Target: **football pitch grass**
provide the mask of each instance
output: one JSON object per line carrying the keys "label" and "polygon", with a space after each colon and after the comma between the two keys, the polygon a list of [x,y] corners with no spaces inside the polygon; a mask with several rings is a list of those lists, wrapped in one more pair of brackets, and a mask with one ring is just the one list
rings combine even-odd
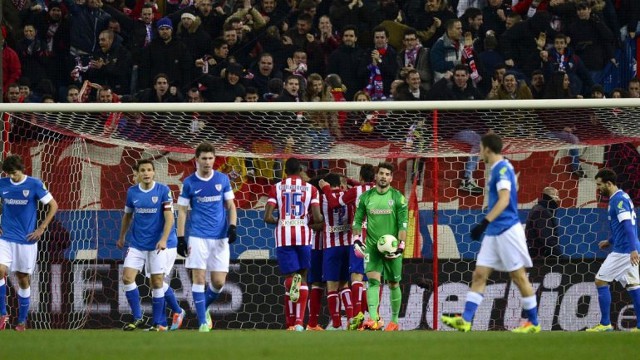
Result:
{"label": "football pitch grass", "polygon": [[622,332],[597,333],[575,332],[544,332],[537,334],[514,334],[507,332],[477,332],[463,333],[453,332],[413,331],[386,333],[382,332],[309,332],[299,333],[280,330],[215,330],[209,333],[199,333],[193,330],[181,330],[169,333],[125,332],[118,330],[29,330],[23,333],[11,331],[0,332],[1,359],[153,359],[286,359],[388,359],[392,360],[415,359],[532,359],[544,360],[557,359],[612,359],[637,358],[640,333]]}

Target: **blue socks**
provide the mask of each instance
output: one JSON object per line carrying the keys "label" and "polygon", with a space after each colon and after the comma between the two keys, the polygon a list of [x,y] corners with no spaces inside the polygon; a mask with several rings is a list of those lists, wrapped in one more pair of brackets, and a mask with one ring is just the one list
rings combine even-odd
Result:
{"label": "blue socks", "polygon": [[[627,291],[632,300],[636,314],[640,314],[640,287],[635,287]],[[640,327],[640,323],[637,323],[636,327]],[[640,316],[636,315],[638,320],[639,317],[640,319]]]}
{"label": "blue socks", "polygon": [[483,296],[480,294],[475,292],[469,291],[467,294],[465,306],[462,316],[463,319],[468,322],[472,322],[474,316],[477,309],[479,305],[483,300]]}
{"label": "blue socks", "polygon": [[192,284],[192,295],[197,314],[198,321],[200,325],[206,324],[206,314],[207,308],[205,304],[205,294],[204,289],[205,285],[203,283],[202,285],[198,284]]}
{"label": "blue socks", "polygon": [[164,294],[165,304],[170,308],[173,313],[181,313],[181,308],[178,303],[175,296],[174,292],[170,286],[166,283],[165,282],[163,286]]}
{"label": "blue socks", "polygon": [[124,286],[125,294],[131,309],[134,320],[142,319],[142,312],[140,302],[140,297],[138,288],[135,282]]}
{"label": "blue socks", "polygon": [[537,304],[536,295],[532,295],[528,297],[523,297],[521,301],[522,302],[522,306],[526,314],[527,318],[529,322],[536,326],[539,324],[538,319]]}
{"label": "blue socks", "polygon": [[167,326],[167,323],[165,311],[165,303],[164,292],[162,288],[158,289],[152,289],[152,311],[153,321],[154,325]]}
{"label": "blue socks", "polygon": [[4,278],[0,278],[0,315],[6,315],[7,313],[6,302],[7,292],[7,288],[6,283]]}
{"label": "blue socks", "polygon": [[220,294],[223,288],[224,287],[222,287],[218,289],[212,287],[212,285],[209,285],[206,290],[205,295],[206,299],[205,306],[208,309],[211,304],[216,301],[216,300]]}
{"label": "blue socks", "polygon": [[[603,325],[610,325],[611,323],[610,317],[611,295],[609,288],[609,285],[604,285],[606,286],[597,287],[599,304],[600,308],[601,315],[601,319],[600,324]],[[635,306],[635,300],[634,303]]]}
{"label": "blue socks", "polygon": [[27,318],[30,304],[30,288],[25,289],[18,289],[18,303],[19,307],[18,316],[18,324],[26,323]]}

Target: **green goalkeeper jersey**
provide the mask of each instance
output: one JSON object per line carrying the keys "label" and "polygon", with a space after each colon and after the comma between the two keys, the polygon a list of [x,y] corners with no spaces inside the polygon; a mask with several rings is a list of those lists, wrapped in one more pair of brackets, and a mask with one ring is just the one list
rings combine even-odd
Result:
{"label": "green goalkeeper jersey", "polygon": [[403,194],[397,190],[390,187],[384,194],[380,194],[375,186],[361,195],[358,202],[352,229],[361,229],[363,222],[366,217],[366,237],[365,244],[368,246],[375,246],[378,239],[383,235],[391,234],[397,238],[399,230],[407,230],[408,214],[408,210],[407,203]]}

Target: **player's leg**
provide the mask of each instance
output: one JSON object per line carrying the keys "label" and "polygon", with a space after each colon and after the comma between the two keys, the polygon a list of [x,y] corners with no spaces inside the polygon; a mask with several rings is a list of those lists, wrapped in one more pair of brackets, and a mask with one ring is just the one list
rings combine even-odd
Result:
{"label": "player's leg", "polygon": [[16,331],[24,331],[26,327],[27,318],[30,305],[30,297],[31,293],[30,282],[30,278],[32,273],[35,268],[38,250],[37,242],[32,244],[11,244],[14,248],[15,261],[14,266],[15,272],[18,282],[19,287],[18,292],[18,304],[19,308],[18,313],[17,324],[15,328]]}
{"label": "player's leg", "polygon": [[323,277],[327,284],[327,304],[331,320],[330,324],[325,328],[328,330],[338,330],[342,329],[340,309],[341,309],[339,292],[340,288],[340,247],[334,247],[336,246],[323,249]]}
{"label": "player's leg", "polygon": [[[640,283],[639,266],[629,266],[626,276],[624,277],[624,281],[626,284],[626,288],[628,293],[632,300],[635,309],[640,309]],[[638,316],[638,312],[636,312],[636,319],[637,317],[636,326],[636,331],[640,330],[640,322],[637,320],[640,319],[640,316]]]}
{"label": "player's leg", "polygon": [[166,306],[170,308],[172,312],[172,322],[170,330],[176,330],[180,328],[184,319],[185,313],[184,309],[181,308],[176,299],[175,294],[170,285],[171,276],[177,255],[177,251],[176,248],[168,248],[164,250],[166,253],[166,259],[167,263],[165,269],[165,275],[163,285],[164,297]]}
{"label": "player's leg", "polygon": [[402,294],[400,286],[400,282],[402,278],[402,266],[403,258],[402,256],[398,258],[386,260],[384,263],[384,276],[388,283],[390,292],[391,319],[384,331],[395,331],[399,330],[398,320],[402,299]]}
{"label": "player's leg", "polygon": [[8,274],[11,267],[13,257],[10,243],[6,240],[0,239],[0,330],[4,330],[8,322],[7,303],[7,288],[6,279]]}
{"label": "player's leg", "polygon": [[311,254],[311,264],[308,275],[307,282],[311,284],[311,289],[309,299],[309,314],[308,323],[306,329],[313,331],[320,331],[325,329],[318,325],[318,320],[321,309],[322,297],[324,293],[324,285],[322,277],[322,272],[323,250],[312,249]]}
{"label": "player's leg", "polygon": [[122,279],[123,287],[133,317],[133,321],[124,325],[123,330],[126,331],[132,331],[138,328],[144,327],[144,323],[139,292],[135,279],[137,275],[142,269],[146,260],[146,253],[134,248],[129,248],[126,254],[123,269]]}
{"label": "player's leg", "polygon": [[209,257],[209,247],[207,243],[214,240],[208,240],[201,238],[190,236],[188,241],[190,252],[185,263],[185,267],[192,270],[192,295],[199,325],[199,331],[204,332],[210,331],[207,322],[205,301],[205,285],[207,264],[207,260]]}
{"label": "player's leg", "polygon": [[586,329],[586,331],[595,332],[613,331],[613,327],[611,323],[610,315],[611,301],[612,303],[609,283],[617,279],[623,279],[629,264],[629,254],[614,253],[610,253],[600,267],[596,274],[595,284],[598,294],[599,305],[601,314],[601,319],[599,324],[591,328]]}
{"label": "player's leg", "polygon": [[364,322],[364,328],[368,329],[377,330],[381,329],[383,323],[379,317],[378,309],[380,298],[380,292],[379,294],[381,277],[384,266],[383,264],[384,260],[383,255],[376,249],[374,249],[367,247],[367,252],[365,255],[364,262],[366,274],[368,279],[367,300],[369,315],[369,320]]}
{"label": "player's leg", "polygon": [[164,282],[165,267],[167,262],[165,250],[159,252],[154,250],[147,253],[147,268],[150,274],[150,279],[152,290],[152,304],[153,326],[150,330],[153,331],[168,331],[165,309],[165,299],[163,286]]}
{"label": "player's leg", "polygon": [[340,246],[340,255],[339,278],[340,283],[339,286],[339,291],[341,302],[345,310],[345,314],[347,319],[347,324],[349,323],[354,314],[353,309],[351,290],[349,286],[350,274],[349,267],[350,269],[350,256],[349,256],[352,251],[352,246]]}
{"label": "player's leg", "polygon": [[288,330],[294,330],[295,319],[294,308],[294,304],[290,298],[290,291],[294,276],[296,273],[295,271],[301,267],[298,262],[298,258],[292,246],[276,247],[276,257],[279,268],[285,279],[284,284],[285,293],[284,294],[284,305],[285,325]]}
{"label": "player's leg", "polygon": [[214,302],[215,302],[223,290],[229,270],[230,258],[230,250],[227,238],[210,242],[209,255],[207,263],[207,269],[210,273],[210,282],[205,292],[205,302],[207,323],[211,329],[213,327],[213,322],[210,315],[209,306]]}
{"label": "player's leg", "polygon": [[[304,330],[303,323],[305,316],[309,292],[307,282],[307,274],[310,266],[311,246],[295,246],[300,268],[297,273],[300,280],[299,293],[299,300],[294,304],[295,318],[295,323],[294,327],[298,331]],[[295,276],[292,285],[293,288],[295,281]]]}
{"label": "player's leg", "polygon": [[510,272],[510,277],[512,281],[518,288],[521,294],[521,298],[522,306],[527,317],[528,321],[517,328],[513,330],[513,332],[520,333],[533,333],[538,332],[541,330],[539,325],[537,311],[537,303],[535,293],[533,287],[528,278],[525,268],[520,268],[520,269]]}

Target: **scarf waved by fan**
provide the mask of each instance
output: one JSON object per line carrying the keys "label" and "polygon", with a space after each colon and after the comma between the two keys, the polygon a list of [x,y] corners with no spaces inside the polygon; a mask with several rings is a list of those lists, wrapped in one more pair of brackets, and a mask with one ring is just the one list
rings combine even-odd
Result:
{"label": "scarf waved by fan", "polygon": [[417,44],[413,49],[407,50],[405,52],[407,63],[405,66],[410,64],[414,69],[416,66],[417,55],[420,50],[423,46],[421,44]]}
{"label": "scarf waved by fan", "polygon": [[369,64],[368,69],[370,73],[368,85],[364,89],[373,101],[378,100],[386,100],[386,97],[383,92],[383,79],[380,70],[378,66],[373,64]]}
{"label": "scarf waved by fan", "polygon": [[470,76],[474,83],[476,84],[482,80],[482,78],[478,71],[476,63],[472,46],[463,46],[463,56],[465,60],[464,62],[467,64],[470,70]]}

